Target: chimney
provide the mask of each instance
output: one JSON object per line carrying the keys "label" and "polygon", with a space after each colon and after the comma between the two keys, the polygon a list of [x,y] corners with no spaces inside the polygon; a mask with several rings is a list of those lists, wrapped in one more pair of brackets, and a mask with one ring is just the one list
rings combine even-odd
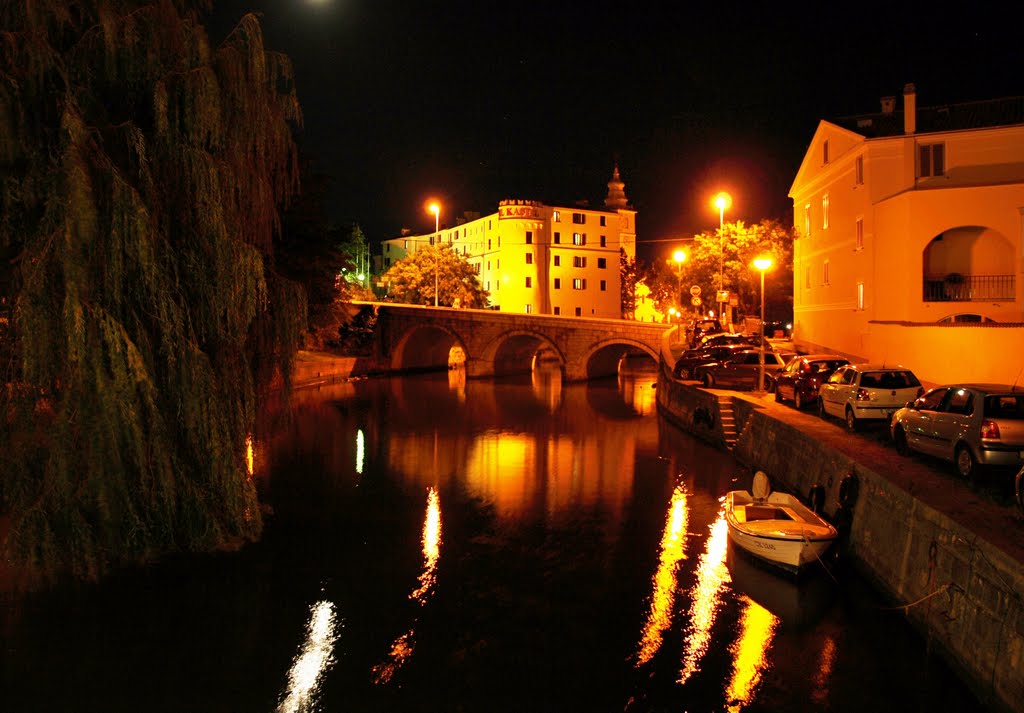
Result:
{"label": "chimney", "polygon": [[881,98],[881,113],[885,115],[892,115],[895,107],[895,96],[887,96]]}
{"label": "chimney", "polygon": [[904,133],[908,135],[916,133],[916,91],[913,83],[909,83],[905,85],[903,92],[904,100]]}

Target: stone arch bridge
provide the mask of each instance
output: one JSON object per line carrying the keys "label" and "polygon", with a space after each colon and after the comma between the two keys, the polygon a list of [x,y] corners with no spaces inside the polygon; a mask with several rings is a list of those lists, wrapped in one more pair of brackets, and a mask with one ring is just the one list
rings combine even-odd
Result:
{"label": "stone arch bridge", "polygon": [[658,362],[667,325],[621,320],[506,313],[490,310],[459,309],[387,303],[352,303],[362,309],[371,309],[376,312],[372,359],[376,371],[395,372],[447,369],[452,347],[459,346],[465,353],[467,378],[479,378],[527,373],[532,369],[534,357],[540,353],[560,363],[564,381],[573,382],[615,375],[621,358],[626,355],[646,355]]}

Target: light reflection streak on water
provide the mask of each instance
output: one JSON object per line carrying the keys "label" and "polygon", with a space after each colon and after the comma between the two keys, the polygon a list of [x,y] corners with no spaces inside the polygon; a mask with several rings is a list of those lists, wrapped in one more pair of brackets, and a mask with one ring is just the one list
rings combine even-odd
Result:
{"label": "light reflection streak on water", "polygon": [[287,694],[278,707],[278,713],[293,713],[315,709],[315,699],[322,676],[333,663],[332,651],[336,637],[335,630],[335,615],[333,602],[319,601],[310,608],[310,619],[307,625],[306,639],[288,674]]}
{"label": "light reflection streak on water", "polygon": [[248,434],[246,438],[246,459],[247,473],[250,479],[254,474],[254,451],[252,434]]}
{"label": "light reflection streak on water", "polygon": [[738,713],[744,705],[750,702],[768,664],[767,653],[771,647],[775,632],[780,620],[768,610],[746,597],[742,597],[745,605],[740,624],[741,630],[738,638],[731,648],[734,658],[733,675],[726,693],[730,713]]}
{"label": "light reflection streak on water", "polygon": [[658,569],[653,577],[654,588],[651,597],[650,611],[642,633],[637,660],[637,666],[647,663],[660,648],[664,631],[670,627],[677,586],[676,571],[678,562],[685,558],[685,544],[687,535],[688,517],[687,498],[682,483],[675,488],[670,503],[663,535]]}
{"label": "light reflection streak on water", "polygon": [[365,451],[365,437],[362,429],[358,429],[356,436],[356,472],[361,475],[363,474]]}
{"label": "light reflection streak on water", "polygon": [[711,637],[711,629],[716,618],[722,586],[730,580],[725,560],[728,547],[728,530],[723,511],[710,527],[710,535],[707,541],[707,546],[698,566],[697,581],[691,594],[690,623],[687,635],[682,667],[678,681],[682,685],[699,669],[698,663],[706,651]]}
{"label": "light reflection streak on water", "polygon": [[[441,534],[441,512],[438,491],[431,486],[428,490],[428,499],[422,537],[422,545],[424,557],[424,569],[419,578],[419,587],[410,594],[410,598],[422,605],[428,600],[436,580],[436,567],[440,556]],[[386,661],[373,667],[373,681],[379,685],[388,683],[397,671],[413,654],[415,647],[415,628],[412,627],[397,638],[390,647]]]}
{"label": "light reflection streak on water", "polygon": [[829,683],[835,663],[836,653],[836,644],[834,638],[829,636],[825,638],[822,651],[820,667],[815,675],[814,682],[814,689],[812,693],[812,698],[819,703],[823,703],[827,701],[829,697]]}

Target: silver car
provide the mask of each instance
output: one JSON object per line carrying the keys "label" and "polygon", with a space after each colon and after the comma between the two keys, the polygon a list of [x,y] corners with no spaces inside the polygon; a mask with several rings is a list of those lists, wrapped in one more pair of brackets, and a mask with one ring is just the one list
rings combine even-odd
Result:
{"label": "silver car", "polygon": [[965,478],[973,476],[978,466],[1003,466],[1014,469],[1024,466],[1024,389],[994,384],[954,384],[934,388],[893,415],[890,428],[897,450],[904,455],[914,450],[953,462],[959,475]]}
{"label": "silver car", "polygon": [[849,431],[855,430],[860,422],[866,420],[889,422],[894,412],[924,393],[919,380],[911,370],[897,366],[853,364],[839,367],[819,389],[819,412],[822,417],[833,416],[844,420]]}

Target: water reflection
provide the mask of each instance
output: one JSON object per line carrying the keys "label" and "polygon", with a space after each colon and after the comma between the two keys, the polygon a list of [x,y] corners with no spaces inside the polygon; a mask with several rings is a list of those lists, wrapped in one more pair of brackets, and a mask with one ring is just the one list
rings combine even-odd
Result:
{"label": "water reflection", "polygon": [[[433,592],[436,581],[436,569],[440,554],[442,526],[439,496],[436,488],[432,487],[428,489],[427,505],[421,540],[424,559],[423,570],[419,577],[419,586],[408,597],[421,605],[425,604]],[[386,660],[373,668],[374,683],[387,684],[413,654],[415,647],[415,627],[411,627],[391,644]]]}
{"label": "water reflection", "polygon": [[751,702],[764,672],[768,669],[768,656],[779,620],[772,613],[748,598],[743,597],[744,605],[740,623],[740,634],[731,649],[734,658],[733,674],[726,691],[728,710],[734,713]]}
{"label": "water reflection", "polygon": [[725,563],[728,546],[727,524],[725,520],[724,511],[720,511],[717,518],[710,528],[710,533],[705,551],[698,565],[697,580],[691,593],[691,604],[682,665],[678,680],[680,684],[684,683],[699,670],[699,662],[707,650],[711,637],[711,630],[716,618],[721,599],[723,585],[729,582],[729,574]]}
{"label": "water reflection", "polygon": [[335,640],[335,618],[334,605],[327,601],[319,601],[311,607],[305,641],[288,674],[288,683],[285,696],[278,707],[279,713],[296,713],[300,711],[309,711],[318,709],[316,697],[322,677],[333,663],[332,653]]}
{"label": "water reflection", "polygon": [[651,597],[650,610],[641,638],[637,660],[637,666],[647,663],[660,648],[664,632],[670,628],[677,587],[677,565],[685,556],[688,517],[687,500],[684,488],[681,484],[675,488],[670,503],[661,545],[661,550],[658,568],[653,578],[654,587]]}

